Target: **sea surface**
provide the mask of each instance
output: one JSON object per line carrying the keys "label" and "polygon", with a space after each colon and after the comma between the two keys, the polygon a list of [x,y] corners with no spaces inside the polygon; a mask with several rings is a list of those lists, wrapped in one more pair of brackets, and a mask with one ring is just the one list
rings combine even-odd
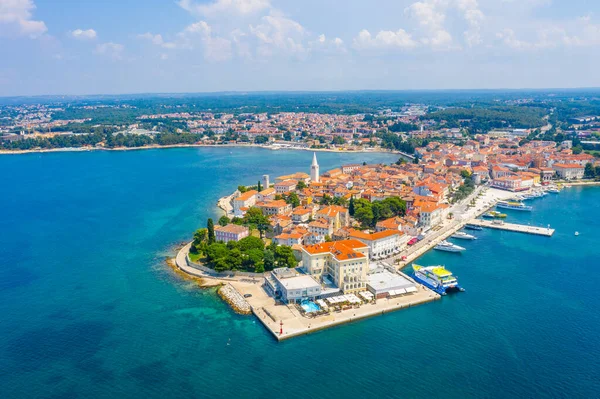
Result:
{"label": "sea surface", "polygon": [[[270,151],[262,149],[187,148],[115,152],[55,153],[0,156],[0,398],[176,398],[209,397],[246,398],[269,397],[304,398],[328,397],[371,398],[600,398],[600,317],[597,306],[600,293],[600,188],[572,188],[531,202],[535,210],[529,213],[506,210],[510,221],[546,225],[558,229],[552,238],[489,230],[474,233],[480,238],[475,242],[456,241],[468,249],[463,255],[430,251],[417,262],[421,264],[444,264],[457,275],[467,291],[436,302],[277,343],[254,317],[236,315],[209,290],[200,290],[191,282],[182,280],[165,265],[165,258],[210,217],[219,216],[215,200],[232,192],[239,183],[253,184],[265,173],[275,176],[308,169],[313,153],[302,151]],[[388,154],[354,154],[318,153],[321,171],[353,162],[394,162],[398,157]]]}

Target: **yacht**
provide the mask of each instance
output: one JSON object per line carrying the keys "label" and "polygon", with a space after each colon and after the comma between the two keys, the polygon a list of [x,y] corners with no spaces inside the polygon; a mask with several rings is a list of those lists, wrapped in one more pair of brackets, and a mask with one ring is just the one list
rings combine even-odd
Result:
{"label": "yacht", "polygon": [[460,246],[451,243],[447,241],[442,241],[434,247],[434,249],[449,252],[453,252],[458,253],[466,250],[466,249]]}
{"label": "yacht", "polygon": [[479,231],[483,230],[483,228],[481,226],[473,224],[466,224],[465,227],[465,229]]}
{"label": "yacht", "polygon": [[474,236],[461,231],[458,231],[452,235],[452,238],[468,240],[475,240],[478,238]]}
{"label": "yacht", "polygon": [[508,209],[524,211],[531,211],[534,209],[530,206],[525,205],[521,202],[509,201],[499,201],[496,205],[496,207],[504,209]]}
{"label": "yacht", "polygon": [[417,265],[413,265],[413,271],[414,269],[413,278],[420,283],[441,295],[445,295],[451,291],[464,291],[464,289],[458,285],[457,278],[443,266],[431,266],[425,267]]}

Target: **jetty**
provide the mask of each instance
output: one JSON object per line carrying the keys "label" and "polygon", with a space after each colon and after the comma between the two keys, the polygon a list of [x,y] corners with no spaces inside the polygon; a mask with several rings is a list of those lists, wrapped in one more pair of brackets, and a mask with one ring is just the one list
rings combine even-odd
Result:
{"label": "jetty", "polygon": [[468,222],[468,224],[488,228],[508,231],[524,233],[528,234],[545,236],[550,237],[555,233],[555,229],[549,228],[539,227],[527,225],[508,223],[496,220],[491,220],[473,219]]}

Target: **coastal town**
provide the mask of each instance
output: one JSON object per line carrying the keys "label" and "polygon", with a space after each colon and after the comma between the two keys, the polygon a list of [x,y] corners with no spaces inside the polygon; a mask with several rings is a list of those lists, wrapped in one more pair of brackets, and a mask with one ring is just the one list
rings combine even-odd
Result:
{"label": "coastal town", "polygon": [[[577,184],[598,166],[593,156],[584,153],[574,154],[571,142],[532,141],[520,146],[518,137],[478,135],[460,145],[432,142],[415,150],[415,160],[402,158],[392,165],[348,164],[321,173],[316,152],[306,170],[276,177],[262,175],[256,185],[239,187],[235,193],[218,201],[225,213],[217,226],[208,227],[212,232],[196,233],[194,242],[185,246],[178,254],[176,264],[182,271],[204,278],[207,285],[225,285],[229,304],[242,313],[253,313],[277,339],[285,339],[335,325],[439,299],[453,289],[462,290],[452,273],[440,266],[421,267],[410,263],[430,249],[459,252],[465,249],[446,240],[451,237],[459,239],[476,239],[460,229],[492,228],[551,237],[555,231],[549,227],[526,226],[503,222],[501,212],[488,211],[495,206],[500,209],[531,210],[523,201],[558,191],[563,185]],[[243,252],[252,242],[257,253]],[[275,261],[268,261],[267,251],[277,254]],[[411,265],[414,273],[405,273],[402,269]],[[262,224],[254,219],[257,215],[264,218]],[[483,215],[494,220],[476,219]],[[212,245],[206,244],[212,234]],[[228,260],[238,266],[227,265]]]}

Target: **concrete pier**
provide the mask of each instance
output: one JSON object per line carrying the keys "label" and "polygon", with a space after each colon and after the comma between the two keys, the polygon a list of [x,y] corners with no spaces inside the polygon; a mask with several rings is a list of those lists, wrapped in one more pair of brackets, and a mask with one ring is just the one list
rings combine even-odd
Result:
{"label": "concrete pier", "polygon": [[489,228],[517,232],[529,234],[538,235],[551,237],[554,233],[555,229],[525,225],[515,224],[511,223],[507,223],[497,220],[487,220],[475,219],[468,222],[468,224]]}

